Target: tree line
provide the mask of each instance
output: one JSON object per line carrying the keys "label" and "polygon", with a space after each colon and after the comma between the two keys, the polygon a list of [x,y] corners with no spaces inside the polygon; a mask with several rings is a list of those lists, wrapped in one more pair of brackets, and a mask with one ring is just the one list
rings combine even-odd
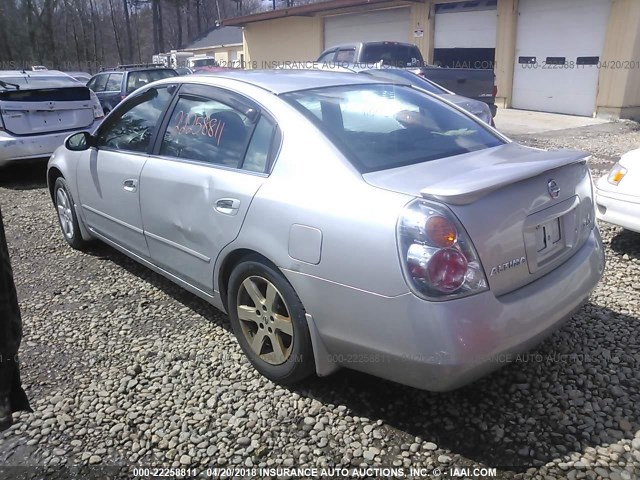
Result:
{"label": "tree line", "polygon": [[[209,31],[226,18],[253,13],[267,9],[294,5],[292,0],[0,0],[0,70],[29,68],[34,64],[69,71],[85,71],[93,73],[101,68],[121,64],[150,62],[153,54],[181,48]],[[295,3],[307,3],[311,0],[302,0]]]}

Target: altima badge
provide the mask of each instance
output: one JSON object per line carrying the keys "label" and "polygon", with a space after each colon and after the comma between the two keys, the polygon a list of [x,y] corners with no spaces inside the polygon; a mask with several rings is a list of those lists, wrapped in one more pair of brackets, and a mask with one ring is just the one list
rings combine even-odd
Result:
{"label": "altima badge", "polygon": [[490,276],[494,276],[498,274],[513,268],[517,267],[526,263],[526,257],[522,256],[522,257],[514,259],[499,265],[495,266],[491,269]]}
{"label": "altima badge", "polygon": [[548,191],[551,197],[555,199],[559,197],[560,193],[560,188],[557,183],[554,179],[550,179],[548,182]]}

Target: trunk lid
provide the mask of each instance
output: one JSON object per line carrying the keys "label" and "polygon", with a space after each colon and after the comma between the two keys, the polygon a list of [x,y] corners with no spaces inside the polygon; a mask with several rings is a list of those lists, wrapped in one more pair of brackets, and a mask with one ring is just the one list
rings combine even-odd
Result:
{"label": "trunk lid", "polygon": [[72,87],[38,89],[28,89],[0,91],[0,114],[6,130],[14,135],[36,135],[84,128],[91,125],[94,119],[93,108],[91,102],[89,88],[82,86],[72,86]]}
{"label": "trunk lid", "polygon": [[363,179],[373,186],[433,200],[446,204],[460,220],[474,244],[484,268],[491,290],[498,296],[515,290],[539,278],[562,264],[575,253],[586,240],[594,224],[591,180],[586,163],[587,153],[569,150],[547,152],[511,143],[485,150],[404,167],[365,174]]}

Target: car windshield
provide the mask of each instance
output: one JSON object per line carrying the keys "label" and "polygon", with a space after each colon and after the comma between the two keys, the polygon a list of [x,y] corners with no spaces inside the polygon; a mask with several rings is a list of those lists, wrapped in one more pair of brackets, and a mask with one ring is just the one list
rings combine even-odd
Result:
{"label": "car windshield", "polygon": [[504,144],[504,140],[483,125],[432,96],[407,86],[383,84],[332,87],[294,92],[283,95],[285,99],[309,118],[340,148],[359,171],[364,173],[435,160],[493,147]]}
{"label": "car windshield", "polygon": [[390,65],[399,67],[418,66],[422,63],[422,57],[420,52],[416,46],[406,44],[384,43],[373,43],[369,44],[364,44],[360,61],[366,64],[371,64],[376,63],[382,60],[384,65]]}
{"label": "car windshield", "polygon": [[[30,76],[26,75],[24,76],[4,76],[0,77],[0,89],[7,90],[13,90],[17,89],[13,85],[18,85],[20,90],[33,89],[42,89],[78,86],[82,85],[76,80],[68,76],[53,76]],[[8,85],[9,86],[3,86],[2,82]]]}
{"label": "car windshield", "polygon": [[127,81],[127,92],[130,93],[152,82],[163,79],[179,75],[172,69],[155,69],[157,70],[136,71],[130,72]]}

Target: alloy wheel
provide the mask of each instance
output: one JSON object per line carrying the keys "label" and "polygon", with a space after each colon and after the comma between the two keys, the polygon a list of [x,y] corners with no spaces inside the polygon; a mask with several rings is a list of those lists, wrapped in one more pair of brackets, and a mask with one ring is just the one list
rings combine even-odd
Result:
{"label": "alloy wheel", "polygon": [[237,313],[242,332],[246,339],[248,344],[255,354],[264,361],[272,365],[279,365],[287,361],[291,355],[293,347],[293,322],[286,303],[277,288],[268,280],[259,276],[250,276],[245,279],[240,286],[237,297]]}
{"label": "alloy wheel", "polygon": [[61,226],[63,233],[68,239],[72,239],[74,235],[73,215],[71,210],[72,206],[69,197],[63,188],[58,188],[56,195],[56,205]]}

